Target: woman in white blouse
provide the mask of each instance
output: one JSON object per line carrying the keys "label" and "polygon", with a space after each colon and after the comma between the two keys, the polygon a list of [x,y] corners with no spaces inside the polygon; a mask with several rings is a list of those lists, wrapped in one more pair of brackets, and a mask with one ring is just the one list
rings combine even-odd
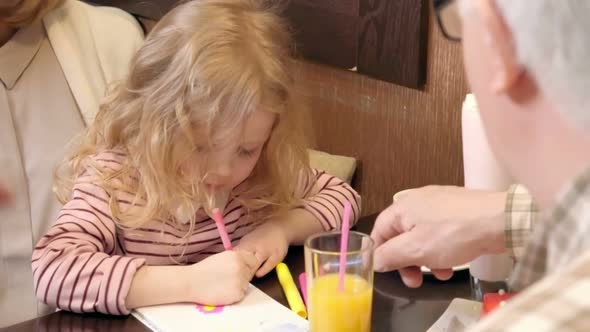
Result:
{"label": "woman in white blouse", "polygon": [[143,32],[133,17],[117,9],[104,7],[94,7],[76,0],[12,0],[0,2],[0,202],[0,224],[0,327],[35,317],[48,309],[39,307],[34,296],[30,259],[33,246],[56,218],[60,205],[52,192],[53,173],[56,163],[62,159],[68,144],[93,118],[109,84],[126,76],[131,57],[143,41]]}

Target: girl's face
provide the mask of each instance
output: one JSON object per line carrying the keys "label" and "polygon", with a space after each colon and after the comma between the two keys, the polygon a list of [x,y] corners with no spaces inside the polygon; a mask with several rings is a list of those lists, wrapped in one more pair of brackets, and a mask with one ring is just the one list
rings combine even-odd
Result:
{"label": "girl's face", "polygon": [[207,189],[212,192],[229,192],[249,177],[251,173],[258,161],[264,146],[271,134],[276,117],[273,113],[261,111],[256,111],[246,121],[243,131],[241,135],[236,135],[222,146],[214,146],[211,148],[203,148],[199,149],[197,158],[203,156],[206,161],[206,175],[204,182]]}

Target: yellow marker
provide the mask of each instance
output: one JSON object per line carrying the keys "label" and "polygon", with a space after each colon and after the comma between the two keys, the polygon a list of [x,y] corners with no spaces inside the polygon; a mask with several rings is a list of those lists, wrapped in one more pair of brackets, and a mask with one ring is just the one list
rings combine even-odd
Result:
{"label": "yellow marker", "polygon": [[278,278],[288,302],[291,309],[294,312],[298,315],[303,318],[307,318],[307,312],[305,306],[291,274],[288,267],[283,263],[279,263],[276,268]]}

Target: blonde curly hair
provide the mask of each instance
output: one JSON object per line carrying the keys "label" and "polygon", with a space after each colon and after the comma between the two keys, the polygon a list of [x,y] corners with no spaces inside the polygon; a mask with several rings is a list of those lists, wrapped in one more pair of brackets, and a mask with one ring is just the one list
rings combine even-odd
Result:
{"label": "blonde curly hair", "polygon": [[[193,208],[207,194],[201,182],[186,178],[181,169],[188,156],[198,155],[199,147],[242,128],[247,118],[258,109],[276,113],[276,123],[254,170],[248,179],[248,189],[239,198],[249,210],[264,208],[265,215],[274,215],[297,204],[294,192],[301,178],[310,174],[309,163],[302,125],[302,104],[293,96],[293,82],[289,69],[291,65],[291,41],[287,27],[268,2],[253,0],[200,0],[185,3],[172,10],[156,25],[132,61],[129,77],[114,88],[72,155],[64,161],[57,171],[56,193],[62,202],[69,201],[75,180],[90,166],[100,174],[101,182],[109,194],[113,217],[123,226],[136,227],[156,218],[165,218],[181,207]],[[122,149],[127,157],[121,170],[114,171],[92,162],[91,156],[108,149]],[[136,202],[143,201],[140,215],[119,211],[114,193],[119,189],[136,194]],[[141,181],[110,181],[114,179],[133,179],[138,174]],[[197,141],[199,137],[207,137],[207,142]]]}

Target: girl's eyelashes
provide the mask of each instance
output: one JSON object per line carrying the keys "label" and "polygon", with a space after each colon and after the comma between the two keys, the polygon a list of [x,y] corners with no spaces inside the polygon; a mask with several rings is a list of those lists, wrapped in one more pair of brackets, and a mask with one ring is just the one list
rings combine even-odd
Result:
{"label": "girl's eyelashes", "polygon": [[238,154],[243,157],[250,158],[248,157],[252,157],[257,154],[258,148],[253,149],[249,149],[239,148],[238,150]]}
{"label": "girl's eyelashes", "polygon": [[[260,148],[259,147],[247,149],[240,146],[237,150],[237,154],[242,157],[250,157],[255,156]],[[210,149],[205,146],[198,146],[194,149],[196,153],[201,154],[206,153],[210,151]]]}

